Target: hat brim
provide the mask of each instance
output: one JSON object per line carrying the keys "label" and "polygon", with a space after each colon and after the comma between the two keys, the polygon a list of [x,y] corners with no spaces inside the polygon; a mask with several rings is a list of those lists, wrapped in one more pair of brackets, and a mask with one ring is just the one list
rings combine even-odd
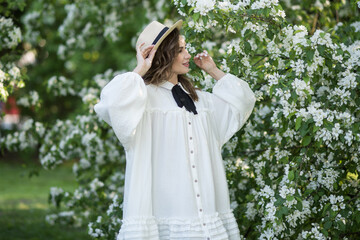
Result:
{"label": "hat brim", "polygon": [[182,26],[183,20],[178,20],[177,22],[170,27],[169,28],[158,41],[154,46],[154,49],[157,49],[165,38],[176,28],[178,28],[180,30]]}

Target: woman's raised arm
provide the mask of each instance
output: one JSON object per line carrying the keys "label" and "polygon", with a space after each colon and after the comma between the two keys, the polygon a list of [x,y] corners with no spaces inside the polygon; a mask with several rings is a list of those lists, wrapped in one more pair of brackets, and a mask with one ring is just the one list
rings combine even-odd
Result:
{"label": "woman's raised arm", "polygon": [[141,76],[144,76],[145,74],[150,68],[152,64],[152,61],[155,55],[156,49],[154,49],[154,45],[152,45],[148,47],[143,50],[141,50],[141,47],[146,43],[143,43],[137,47],[137,56],[136,54],[137,60],[137,67],[132,71],[136,73],[137,73]]}
{"label": "woman's raised arm", "polygon": [[147,101],[147,91],[146,86],[142,78],[138,73],[132,72],[128,72],[116,76],[102,89],[99,102],[94,106],[94,110],[100,118],[109,124],[113,129],[117,137],[126,149],[130,148],[134,139],[137,127],[142,119],[145,109]]}
{"label": "woman's raised arm", "polygon": [[211,57],[207,52],[205,49],[203,52],[198,54],[194,57],[194,61],[197,66],[202,69],[206,72],[217,81],[218,80],[225,76],[226,74],[218,68],[217,67],[215,63]]}
{"label": "woman's raised arm", "polygon": [[236,132],[240,130],[247,120],[252,112],[256,101],[255,94],[250,88],[247,82],[231,74],[225,74],[224,72],[217,68],[212,58],[205,52],[198,54],[194,57],[195,64],[213,77],[217,81],[213,89],[213,93],[210,94],[214,111],[215,126],[217,131],[218,139],[221,146],[227,142]]}

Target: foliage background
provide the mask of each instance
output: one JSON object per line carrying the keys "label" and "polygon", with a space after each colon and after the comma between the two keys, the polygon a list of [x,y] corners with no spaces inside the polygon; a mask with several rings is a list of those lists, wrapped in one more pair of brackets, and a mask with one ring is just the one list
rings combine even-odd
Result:
{"label": "foliage background", "polygon": [[[47,216],[46,221],[52,224],[88,225],[90,236],[100,239],[114,238],[121,224],[121,208],[124,174],[124,153],[111,129],[94,114],[93,106],[98,100],[101,88],[116,74],[133,69],[136,63],[134,47],[137,35],[148,22],[155,19],[161,22],[183,18],[185,22],[183,29],[191,54],[207,49],[224,71],[228,71],[246,80],[257,95],[256,107],[247,125],[230,140],[223,151],[232,203],[243,237],[250,239],[356,239],[359,233],[360,217],[359,182],[359,108],[360,102],[358,85],[359,81],[360,43],[359,1],[326,1],[266,0],[222,1],[206,0],[144,1],[108,0],[102,1],[50,0],[10,1],[1,1],[0,16],[0,61],[1,97],[5,100],[9,92],[17,98],[24,120],[19,130],[1,132],[2,151],[24,151],[30,149],[37,151],[43,167],[52,171],[66,161],[75,161],[73,170],[80,187],[73,192],[66,192],[59,188],[52,188],[49,197],[51,205],[66,207],[66,211],[57,211]],[[197,85],[210,91],[214,81],[191,64],[191,76]]]}

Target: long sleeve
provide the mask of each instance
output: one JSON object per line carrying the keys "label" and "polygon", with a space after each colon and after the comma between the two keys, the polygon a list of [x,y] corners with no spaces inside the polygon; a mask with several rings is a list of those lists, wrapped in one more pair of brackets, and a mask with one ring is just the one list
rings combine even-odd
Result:
{"label": "long sleeve", "polygon": [[249,87],[248,83],[231,74],[226,74],[225,76],[218,80],[213,89],[212,100],[213,104],[215,121],[219,139],[220,146],[222,146],[243,126],[251,114],[256,100],[255,95]]}
{"label": "long sleeve", "polygon": [[94,109],[98,116],[110,125],[113,129],[116,135],[125,148],[129,148],[136,131],[136,129],[142,117],[145,110],[147,99],[147,90],[144,82],[141,76],[133,72],[128,72],[116,76],[102,89],[100,97],[100,102],[95,105]]}

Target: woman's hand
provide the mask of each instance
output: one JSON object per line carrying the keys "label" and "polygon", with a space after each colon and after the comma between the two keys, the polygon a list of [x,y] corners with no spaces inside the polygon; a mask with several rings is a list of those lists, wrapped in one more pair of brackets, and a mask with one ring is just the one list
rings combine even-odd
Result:
{"label": "woman's hand", "polygon": [[217,67],[211,56],[210,57],[205,49],[203,52],[198,54],[194,57],[194,61],[197,66],[206,72],[210,75],[216,80],[218,80],[224,76],[225,74],[224,72],[217,68]]}
{"label": "woman's hand", "polygon": [[137,56],[136,54],[137,60],[137,67],[132,71],[138,73],[139,75],[144,76],[145,74],[150,68],[152,64],[152,61],[155,55],[156,49],[154,49],[154,45],[152,45],[148,47],[143,50],[141,50],[141,47],[146,43],[142,43],[142,44],[138,46],[137,51]]}
{"label": "woman's hand", "polygon": [[202,51],[204,52],[199,53],[194,57],[194,61],[197,66],[203,70],[208,73],[211,70],[217,67],[216,66],[216,65],[212,58],[209,56],[206,50]]}

